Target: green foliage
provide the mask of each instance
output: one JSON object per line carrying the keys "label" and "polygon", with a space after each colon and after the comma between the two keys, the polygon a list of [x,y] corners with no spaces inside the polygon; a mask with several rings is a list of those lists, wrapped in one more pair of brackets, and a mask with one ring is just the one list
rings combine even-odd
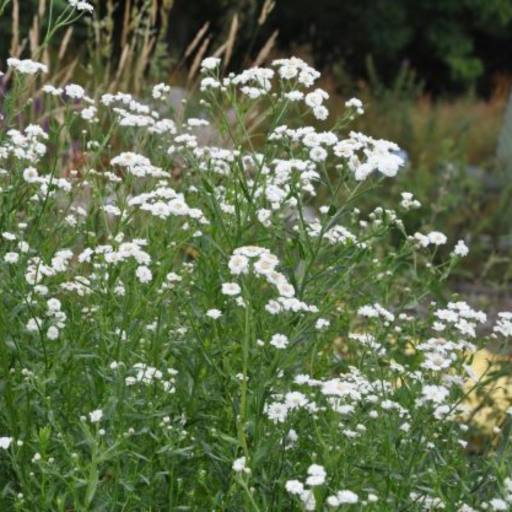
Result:
{"label": "green foliage", "polygon": [[[442,297],[447,276],[463,254],[437,255],[447,239],[438,231],[410,236],[397,212],[372,203],[377,190],[397,175],[399,164],[393,143],[348,134],[358,105],[352,105],[324,132],[305,124],[320,100],[314,91],[306,103],[291,103],[287,94],[291,88],[309,90],[297,80],[281,79],[298,61],[275,63],[276,76],[253,81],[273,88],[254,101],[234,77],[221,90],[219,65],[210,60],[204,69],[202,119],[160,118],[155,109],[169,108],[163,83],[141,102],[122,94],[96,103],[75,85],[64,95],[46,96],[43,117],[51,116],[48,133],[32,125],[25,138],[11,129],[18,119],[10,111],[2,135],[0,185],[0,365],[0,504],[3,512],[107,512],[174,511],[323,512],[349,495],[354,512],[424,511],[425,501],[454,510],[508,497],[510,448],[505,439],[498,439],[499,458],[488,446],[475,455],[463,447],[478,431],[458,407],[471,393],[464,385],[475,348],[460,337],[483,344],[473,331],[486,317],[458,300],[445,307],[431,300]],[[27,110],[25,82],[34,78],[19,75],[10,92],[18,112]],[[197,145],[201,131],[213,127],[222,147]],[[81,160],[72,160],[69,148],[80,149]],[[348,148],[357,153],[357,161],[342,155]],[[301,60],[301,73],[317,75]],[[253,112],[264,112],[255,130]],[[484,390],[477,376],[470,386]]]}
{"label": "green foliage", "polygon": [[[498,427],[481,447],[474,440],[481,433],[464,406],[476,388],[485,402],[487,386],[506,372],[488,363],[480,376],[471,369],[475,351],[488,341],[475,330],[488,319],[456,296],[446,305],[446,279],[468,248],[438,231],[441,212],[459,210],[469,194],[429,194],[438,182],[427,182],[421,193],[432,210],[417,217],[399,196],[405,181],[396,144],[352,132],[354,118],[364,112],[362,103],[354,98],[339,115],[328,117],[327,94],[314,84],[320,75],[301,59],[275,61],[270,67],[222,77],[220,59],[202,61],[201,101],[191,118],[188,104],[177,114],[168,95],[173,91],[165,82],[148,90],[140,85],[140,98],[125,93],[101,95],[71,83],[40,93],[41,79],[27,66],[12,63],[13,74],[2,102],[3,123],[0,132],[0,512],[183,512],[187,511],[312,512],[350,508],[353,512],[504,510],[512,500],[510,419],[503,409],[493,410]],[[406,67],[387,91],[368,60],[372,82],[383,104],[414,101],[420,88]],[[451,179],[466,188],[459,145],[447,141],[440,151],[440,174],[448,191]],[[498,341],[512,334],[512,317],[505,313],[491,326]],[[68,26],[76,13],[53,21],[50,35]],[[318,130],[308,120],[324,121]]]}
{"label": "green foliage", "polygon": [[275,24],[281,29],[281,42],[291,43],[298,40],[306,44],[311,44],[317,61],[327,63],[342,59],[354,77],[364,76],[364,60],[367,55],[372,56],[380,73],[388,84],[396,76],[404,60],[409,62],[411,67],[417,70],[421,79],[426,81],[428,89],[438,92],[467,89],[477,84],[478,79],[489,80],[493,71],[512,69],[503,52],[501,60],[496,58],[496,45],[504,48],[511,45],[512,3],[508,0],[496,0],[489,2],[482,0],[428,0],[420,2],[412,2],[408,0],[365,0],[358,2],[341,2],[334,0],[311,2],[307,0],[283,0],[277,4]]}

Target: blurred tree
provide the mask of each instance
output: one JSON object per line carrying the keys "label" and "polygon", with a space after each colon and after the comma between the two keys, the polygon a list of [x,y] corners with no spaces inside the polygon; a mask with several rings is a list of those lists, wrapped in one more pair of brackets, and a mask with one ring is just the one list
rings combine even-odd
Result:
{"label": "blurred tree", "polygon": [[[509,57],[512,50],[512,0],[360,0],[356,2],[345,0],[277,0],[268,24],[257,34],[263,42],[274,29],[279,29],[279,45],[287,52],[296,44],[309,46],[318,67],[328,66],[342,62],[351,77],[367,77],[366,58],[372,56],[379,75],[390,84],[406,62],[418,72],[419,78],[425,82],[427,89],[433,92],[458,92],[479,86],[480,92],[488,92],[491,86],[492,75],[498,71],[512,72],[512,62]],[[256,20],[264,0],[175,0],[175,7],[171,17],[171,41],[175,35],[184,45],[206,21],[210,21],[213,30],[225,31],[233,12],[237,13],[245,30],[238,34],[238,49],[234,61],[241,56],[254,36]]]}
{"label": "blurred tree", "polygon": [[[209,33],[212,37],[208,52],[214,51],[217,43],[225,38],[234,14],[238,16],[239,26],[231,64],[233,68],[242,65],[248,54],[255,53],[275,30],[279,30],[278,44],[284,52],[290,52],[298,45],[308,46],[317,66],[343,66],[345,75],[354,79],[368,78],[367,59],[371,55],[378,74],[384,83],[391,84],[406,62],[415,71],[428,90],[435,93],[454,93],[476,88],[481,93],[489,93],[493,75],[498,72],[512,74],[512,0],[360,0],[356,2],[348,0],[275,0],[276,5],[264,26],[259,26],[258,21],[265,0],[129,0],[114,0],[116,24],[112,55],[119,55],[119,34],[123,23],[126,7],[149,2],[158,10],[163,1],[173,3],[168,28],[164,20],[157,19],[154,30],[166,30],[170,53],[179,56],[205,23],[209,22]],[[39,0],[20,0],[21,36],[26,36]],[[9,50],[11,29],[10,6],[5,17],[0,19],[0,56],[5,59]],[[97,0],[96,4],[100,17],[107,0]],[[63,6],[68,0],[54,0],[56,5]]]}
{"label": "blurred tree", "polygon": [[512,62],[509,57],[512,50],[512,0],[361,0],[354,2],[339,0],[279,0],[274,15],[274,22],[280,26],[280,43],[287,46],[294,42],[311,44],[315,58],[322,65],[342,60],[354,77],[365,76],[365,56],[373,56],[379,74],[391,82],[399,71],[403,61],[407,60],[425,81],[428,89],[438,92],[446,90],[459,90],[475,86],[480,77],[489,80],[492,73],[498,70],[512,71]]}

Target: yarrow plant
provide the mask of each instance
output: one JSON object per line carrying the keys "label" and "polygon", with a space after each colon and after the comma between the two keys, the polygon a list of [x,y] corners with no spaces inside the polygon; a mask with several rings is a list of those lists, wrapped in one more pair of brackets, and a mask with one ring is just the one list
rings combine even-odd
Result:
{"label": "yarrow plant", "polygon": [[[211,57],[202,61],[201,99],[194,116],[172,117],[167,84],[158,84],[143,101],[125,93],[91,94],[78,84],[44,88],[46,110],[39,123],[20,127],[24,106],[12,107],[27,73],[47,71],[35,63],[10,61],[15,73],[0,135],[0,248],[2,299],[0,303],[0,501],[3,511],[253,511],[396,510],[499,511],[512,507],[511,452],[506,440],[511,417],[502,416],[491,444],[473,447],[474,430],[465,397],[483,384],[470,366],[474,353],[486,343],[479,327],[491,320],[459,298],[436,303],[432,294],[468,249],[463,241],[451,242],[440,232],[407,233],[398,212],[380,207],[368,212],[364,197],[399,174],[403,165],[395,144],[350,131],[350,120],[365,112],[360,100],[351,99],[341,120],[329,117],[327,93],[315,86],[320,74],[299,58],[275,60],[269,68],[254,68],[222,78],[219,59]],[[497,344],[512,336],[512,313],[501,312],[491,329]],[[422,206],[406,191],[395,200],[404,212]],[[87,2],[69,0],[70,9],[87,13],[91,8]],[[448,259],[439,259],[438,247],[450,246]],[[80,159],[70,159],[70,148],[80,152]],[[213,131],[217,145],[205,142]]]}

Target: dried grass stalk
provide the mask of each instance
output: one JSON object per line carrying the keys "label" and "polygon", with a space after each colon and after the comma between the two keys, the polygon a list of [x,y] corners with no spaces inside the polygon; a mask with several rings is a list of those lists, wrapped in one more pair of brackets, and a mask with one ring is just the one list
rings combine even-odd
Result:
{"label": "dried grass stalk", "polygon": [[58,56],[59,61],[63,59],[65,55],[70,41],[74,30],[72,26],[70,26],[66,31],[63,38],[59,49]]}
{"label": "dried grass stalk", "polygon": [[18,0],[13,0],[12,19],[12,33],[10,53],[11,57],[18,57],[20,53],[19,34],[20,19],[19,18],[19,4]]}
{"label": "dried grass stalk", "polygon": [[39,17],[34,15],[32,26],[29,31],[29,43],[31,55],[32,59],[36,59],[37,54],[39,46],[40,29],[39,22]]}
{"label": "dried grass stalk", "polygon": [[133,86],[136,93],[139,93],[144,73],[148,65],[151,54],[152,51],[156,42],[156,37],[151,35],[151,20],[148,19],[145,24],[143,38],[143,43],[138,61],[135,69]]}
{"label": "dried grass stalk", "polygon": [[184,54],[184,57],[187,58],[189,57],[198,45],[207,31],[210,25],[210,22],[206,22],[197,33],[193,40],[192,41],[187,47]]}
{"label": "dried grass stalk", "polygon": [[44,18],[46,11],[46,0],[40,0],[39,2],[38,11],[38,15],[40,19],[44,19]]}
{"label": "dried grass stalk", "polygon": [[227,68],[231,59],[232,53],[236,40],[236,36],[238,29],[238,16],[235,12],[231,24],[230,29],[226,43],[226,47],[224,59],[224,69]]}
{"label": "dried grass stalk", "polygon": [[161,3],[161,28],[160,32],[161,36],[165,38],[167,34],[168,22],[170,17],[169,15],[172,8],[174,4],[174,0],[163,0]]}
{"label": "dried grass stalk", "polygon": [[260,15],[258,19],[258,23],[261,27],[265,23],[270,13],[271,13],[275,6],[275,2],[272,0],[265,0]]}
{"label": "dried grass stalk", "polygon": [[66,84],[70,82],[72,77],[74,73],[74,71],[80,59],[78,57],[72,61],[70,65],[68,65],[63,76],[63,78],[61,82],[62,84]]}
{"label": "dried grass stalk", "polygon": [[130,54],[130,45],[125,45],[122,52],[114,80],[113,80],[108,88],[109,92],[113,92],[117,87],[120,80],[126,63]]}
{"label": "dried grass stalk", "polygon": [[128,35],[130,31],[131,6],[131,0],[126,0],[125,13],[124,11],[123,25],[121,37],[121,48],[126,48]]}
{"label": "dried grass stalk", "polygon": [[150,16],[151,18],[151,24],[153,25],[156,23],[158,15],[158,0],[153,0],[151,6]]}
{"label": "dried grass stalk", "polygon": [[227,44],[225,41],[212,55],[212,56],[218,58],[222,56],[226,49],[227,45]]}
{"label": "dried grass stalk", "polygon": [[271,51],[274,46],[278,36],[279,31],[275,30],[265,44],[261,49],[256,58],[253,64],[255,66],[259,66],[264,63]]}
{"label": "dried grass stalk", "polygon": [[189,72],[188,75],[187,82],[189,83],[192,81],[198,70],[201,62],[207,50],[211,40],[211,37],[207,37],[204,41],[197,52]]}

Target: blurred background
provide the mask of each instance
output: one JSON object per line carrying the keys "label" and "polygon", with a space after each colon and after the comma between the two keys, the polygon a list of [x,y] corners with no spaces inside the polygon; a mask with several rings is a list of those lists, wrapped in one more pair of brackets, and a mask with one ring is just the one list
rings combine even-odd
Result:
{"label": "blurred background", "polygon": [[[512,306],[512,103],[509,98],[512,82],[512,0],[321,0],[96,0],[96,13],[63,32],[52,47],[43,45],[49,18],[65,8],[66,0],[0,0],[0,55],[2,64],[8,56],[35,58],[48,64],[52,72],[44,79],[56,86],[72,81],[83,84],[92,95],[120,89],[138,96],[147,95],[149,86],[160,81],[173,84],[173,101],[197,98],[196,78],[201,58],[212,55],[221,57],[226,72],[249,66],[268,64],[272,59],[296,54],[324,73],[319,85],[329,92],[330,121],[343,110],[344,102],[355,95],[364,101],[366,114],[356,121],[354,129],[399,143],[408,164],[397,180],[389,183],[375,198],[375,203],[395,209],[402,191],[412,191],[423,206],[405,217],[410,230],[421,227],[444,231],[453,243],[463,238],[472,250],[455,275],[451,287],[475,299],[482,307],[502,309]],[[3,77],[4,87],[10,78]]]}

